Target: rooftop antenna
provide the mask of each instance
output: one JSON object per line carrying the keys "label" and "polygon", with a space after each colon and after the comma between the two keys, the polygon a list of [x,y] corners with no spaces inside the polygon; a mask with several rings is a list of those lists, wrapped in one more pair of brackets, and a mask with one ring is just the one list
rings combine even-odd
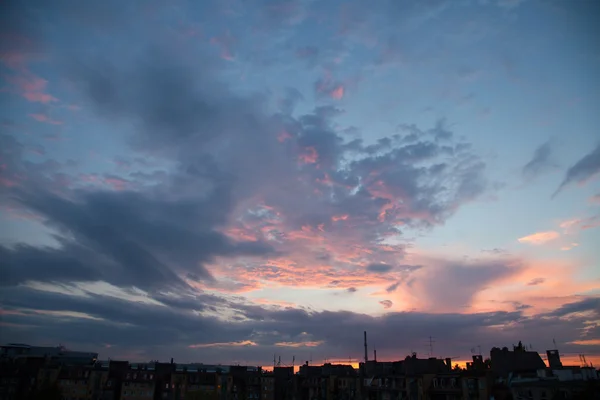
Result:
{"label": "rooftop antenna", "polygon": [[279,356],[278,359],[277,366],[280,366],[281,364],[281,356]]}
{"label": "rooftop antenna", "polygon": [[432,357],[433,357],[433,343],[436,341],[434,341],[432,336],[429,336],[429,349],[430,351],[429,356]]}
{"label": "rooftop antenna", "polygon": [[374,361],[377,362],[377,353],[375,348],[374,351]]}
{"label": "rooftop antenna", "polygon": [[295,365],[295,356],[293,356],[292,365],[293,368]]}
{"label": "rooftop antenna", "polygon": [[276,356],[274,353],[273,360],[273,365],[275,368],[276,364]]}
{"label": "rooftop antenna", "polygon": [[558,350],[557,347],[557,345],[555,339],[553,338],[554,349],[557,350]]}

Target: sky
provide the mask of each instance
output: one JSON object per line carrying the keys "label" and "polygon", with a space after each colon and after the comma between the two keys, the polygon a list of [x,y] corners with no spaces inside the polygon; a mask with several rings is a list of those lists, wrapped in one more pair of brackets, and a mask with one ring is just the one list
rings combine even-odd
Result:
{"label": "sky", "polygon": [[398,360],[411,353],[468,360],[473,353],[522,342],[538,352],[557,347],[570,364],[579,364],[579,353],[600,365],[600,46],[597,1],[535,0],[325,0],[147,0],[88,2],[72,0],[4,1],[0,18],[0,342],[58,345],[100,353],[100,358],[270,365],[275,354],[284,364],[338,360],[356,363],[362,356],[364,330],[380,360]]}

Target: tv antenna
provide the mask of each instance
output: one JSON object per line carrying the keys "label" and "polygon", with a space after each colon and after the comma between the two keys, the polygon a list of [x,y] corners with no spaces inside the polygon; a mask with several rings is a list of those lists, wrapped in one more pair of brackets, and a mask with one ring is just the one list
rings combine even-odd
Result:
{"label": "tv antenna", "polygon": [[429,356],[432,357],[433,357],[433,343],[436,341],[434,341],[432,336],[429,336]]}

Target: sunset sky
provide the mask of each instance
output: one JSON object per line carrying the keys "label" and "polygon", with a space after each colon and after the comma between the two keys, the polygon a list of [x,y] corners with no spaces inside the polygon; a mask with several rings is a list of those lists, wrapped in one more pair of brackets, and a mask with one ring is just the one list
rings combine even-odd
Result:
{"label": "sunset sky", "polygon": [[429,336],[434,337],[433,356],[467,360],[473,352],[522,342],[541,353],[557,344],[563,357],[578,363],[578,353],[600,365],[600,51],[599,2],[556,0],[149,0],[143,1],[7,0],[0,5],[0,341],[58,346],[100,352],[100,358],[270,365],[275,354],[285,362],[361,359],[363,329],[380,360],[402,359],[413,350],[424,357],[430,356]]}

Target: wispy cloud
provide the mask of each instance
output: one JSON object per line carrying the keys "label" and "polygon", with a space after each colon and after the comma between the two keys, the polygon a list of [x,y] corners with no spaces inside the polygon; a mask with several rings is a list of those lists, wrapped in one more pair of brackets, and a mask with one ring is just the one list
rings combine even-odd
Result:
{"label": "wispy cloud", "polygon": [[249,340],[244,340],[242,341],[228,342],[206,343],[194,344],[187,346],[192,349],[203,348],[207,348],[218,347],[216,348],[225,347],[240,347],[257,346],[257,343]]}
{"label": "wispy cloud", "polygon": [[545,278],[544,278],[538,277],[540,278],[535,278],[528,282],[527,285],[530,286],[534,286],[539,285],[545,282]]}
{"label": "wispy cloud", "polygon": [[536,149],[531,160],[523,167],[522,172],[524,176],[528,179],[532,179],[536,177],[542,173],[557,167],[556,163],[552,161],[552,150],[551,143],[548,141],[540,146]]}
{"label": "wispy cloud", "polygon": [[555,231],[546,231],[542,232],[538,232],[518,239],[519,242],[529,244],[535,245],[539,245],[547,243],[555,240],[559,238],[560,234]]}
{"label": "wispy cloud", "polygon": [[276,342],[274,345],[277,347],[288,347],[292,348],[311,347],[317,347],[323,344],[325,342],[321,341],[308,341],[306,342]]}
{"label": "wispy cloud", "polygon": [[569,185],[574,183],[583,184],[590,180],[600,172],[600,143],[593,150],[578,161],[568,169],[562,182],[553,195],[554,197],[562,190]]}
{"label": "wispy cloud", "polygon": [[581,231],[595,228],[600,227],[600,214],[595,216],[584,218],[576,218],[567,220],[560,223],[560,227],[568,234],[575,234]]}

